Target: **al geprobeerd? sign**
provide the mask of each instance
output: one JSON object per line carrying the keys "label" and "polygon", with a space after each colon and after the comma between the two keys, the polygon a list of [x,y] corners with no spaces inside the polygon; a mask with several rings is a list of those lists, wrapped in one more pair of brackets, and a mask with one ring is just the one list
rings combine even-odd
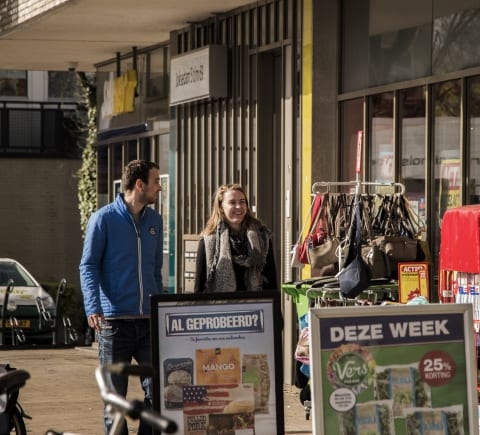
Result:
{"label": "al geprobeerd? sign", "polygon": [[471,304],[431,304],[422,306],[356,307],[317,309],[310,311],[310,358],[314,407],[313,420],[316,434],[338,433],[339,426],[342,433],[393,433],[400,435],[414,433],[413,428],[421,429],[419,433],[426,433],[433,428],[441,433],[451,433],[452,424],[462,434],[478,434],[478,417],[476,386],[476,349],[473,336],[473,313]]}

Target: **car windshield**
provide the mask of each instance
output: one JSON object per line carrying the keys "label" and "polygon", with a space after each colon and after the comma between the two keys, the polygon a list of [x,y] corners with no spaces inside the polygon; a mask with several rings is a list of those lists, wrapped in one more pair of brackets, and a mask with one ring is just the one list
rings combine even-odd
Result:
{"label": "car windshield", "polygon": [[31,279],[19,265],[13,262],[0,262],[0,286],[4,286],[8,285],[9,279],[13,279],[13,286],[22,286],[35,287],[36,285]]}

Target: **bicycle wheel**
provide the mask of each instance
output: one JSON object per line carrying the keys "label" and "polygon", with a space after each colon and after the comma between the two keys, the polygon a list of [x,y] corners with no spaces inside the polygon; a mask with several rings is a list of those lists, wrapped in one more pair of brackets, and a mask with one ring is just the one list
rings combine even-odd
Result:
{"label": "bicycle wheel", "polygon": [[11,419],[10,430],[10,434],[17,435],[27,435],[26,427],[23,418],[22,414],[16,406],[12,414]]}

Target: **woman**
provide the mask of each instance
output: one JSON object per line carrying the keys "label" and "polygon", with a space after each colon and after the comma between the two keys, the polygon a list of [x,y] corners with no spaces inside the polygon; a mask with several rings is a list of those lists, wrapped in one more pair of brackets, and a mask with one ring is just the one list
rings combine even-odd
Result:
{"label": "woman", "polygon": [[220,185],[215,194],[211,215],[203,231],[198,247],[196,261],[195,292],[214,292],[259,291],[265,289],[277,289],[276,270],[271,239],[271,233],[267,227],[253,215],[249,208],[248,202],[245,191],[239,184]]}

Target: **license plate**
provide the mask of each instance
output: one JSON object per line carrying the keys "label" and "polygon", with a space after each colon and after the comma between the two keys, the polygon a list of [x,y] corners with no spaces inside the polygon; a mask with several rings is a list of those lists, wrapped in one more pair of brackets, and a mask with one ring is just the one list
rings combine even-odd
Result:
{"label": "license plate", "polygon": [[[17,319],[17,327],[20,328],[25,329],[29,329],[30,327],[30,320],[26,319]],[[7,319],[6,324],[7,329],[12,327],[10,319]],[[0,319],[0,326],[2,325],[2,321]]]}

